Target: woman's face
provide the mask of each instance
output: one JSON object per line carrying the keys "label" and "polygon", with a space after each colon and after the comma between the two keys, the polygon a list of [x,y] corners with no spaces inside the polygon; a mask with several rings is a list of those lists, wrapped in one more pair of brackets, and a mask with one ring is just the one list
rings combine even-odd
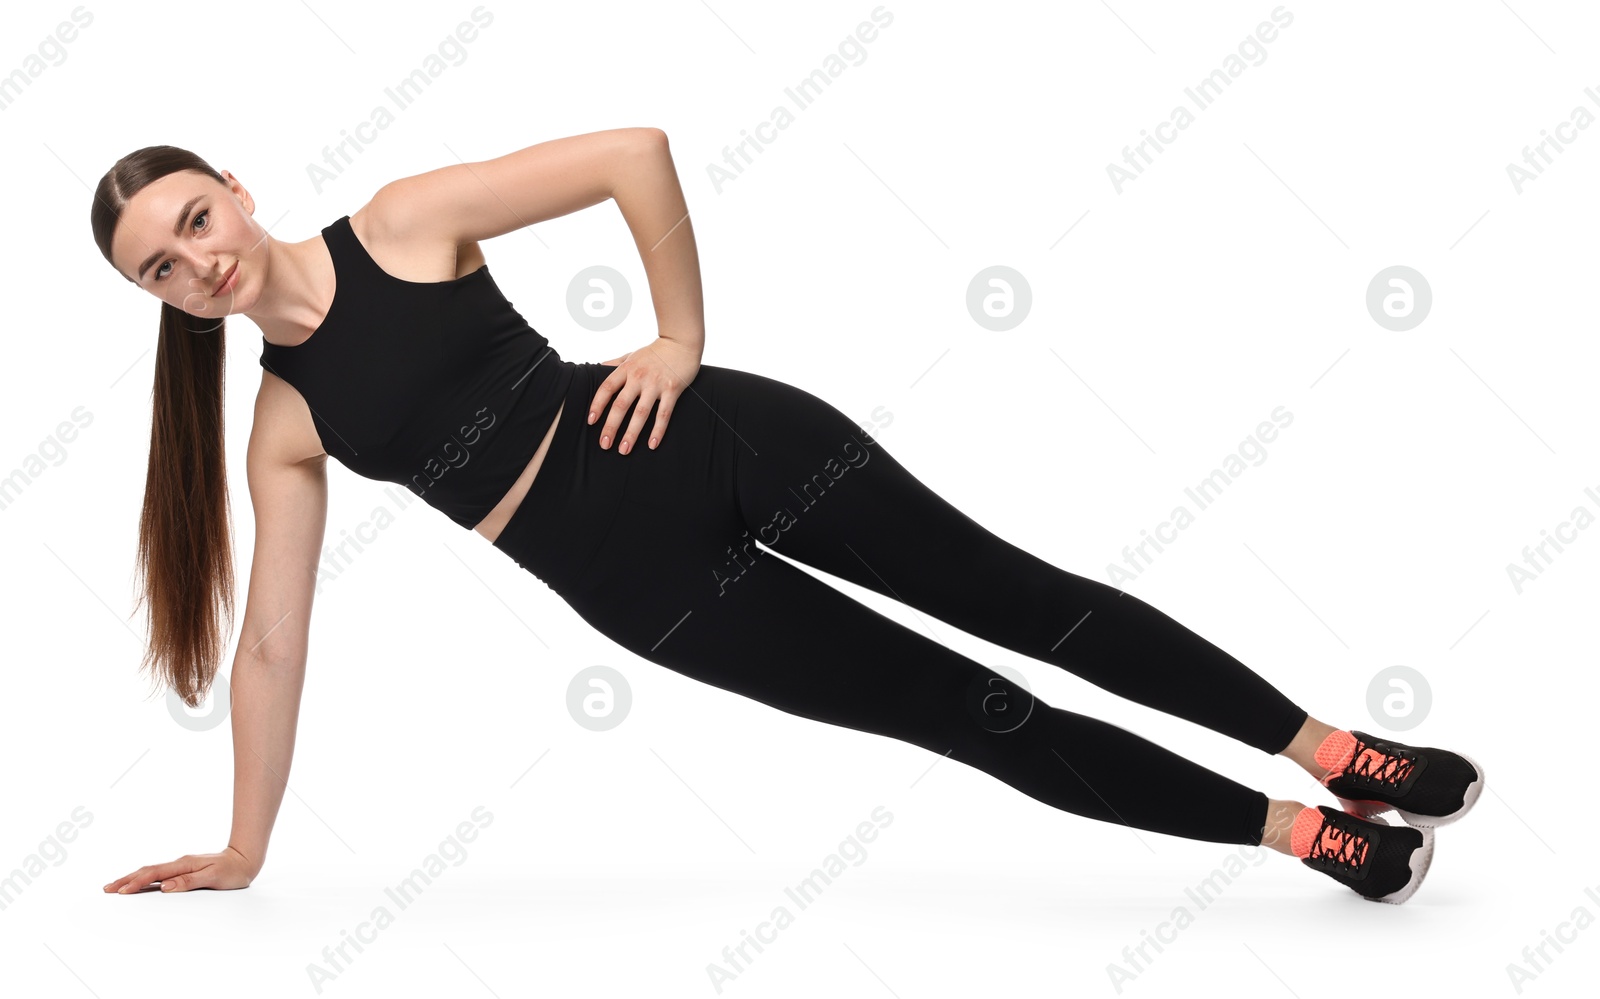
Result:
{"label": "woman's face", "polygon": [[123,275],[159,299],[196,317],[218,317],[249,310],[260,293],[262,268],[267,250],[267,234],[253,220],[253,200],[237,179],[225,170],[226,187],[207,175],[184,169],[149,183],[127,203],[112,238],[112,262]]}

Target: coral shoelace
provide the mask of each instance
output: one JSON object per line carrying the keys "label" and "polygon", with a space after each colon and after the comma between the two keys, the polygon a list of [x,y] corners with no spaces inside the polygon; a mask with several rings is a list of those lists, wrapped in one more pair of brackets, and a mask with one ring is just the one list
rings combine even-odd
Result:
{"label": "coral shoelace", "polygon": [[1354,870],[1364,862],[1369,845],[1368,838],[1360,833],[1340,827],[1330,818],[1326,818],[1319,832],[1308,858],[1314,860],[1328,858],[1341,865]]}
{"label": "coral shoelace", "polygon": [[1388,753],[1372,748],[1365,743],[1358,743],[1351,768],[1348,772],[1355,776],[1397,785],[1403,782],[1415,767],[1415,760],[1404,755]]}

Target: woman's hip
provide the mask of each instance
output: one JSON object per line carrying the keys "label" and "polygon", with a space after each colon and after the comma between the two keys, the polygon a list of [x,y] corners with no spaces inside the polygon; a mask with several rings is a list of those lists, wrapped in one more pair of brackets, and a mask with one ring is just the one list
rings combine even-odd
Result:
{"label": "woman's hip", "polygon": [[[658,448],[645,445],[654,427],[657,407],[653,406],[639,432],[639,440],[628,454],[620,454],[614,441],[604,450],[598,444],[615,399],[608,400],[593,425],[586,421],[593,397],[614,366],[583,362],[577,365],[551,446],[527,494],[493,544],[563,597],[577,592],[600,547],[619,525],[626,524],[628,533],[651,542],[640,551],[641,560],[674,558],[674,543],[687,551],[737,521],[734,468],[740,402],[757,386],[756,375],[706,364],[678,398]],[[615,437],[625,434],[637,404],[630,405],[615,430]]]}

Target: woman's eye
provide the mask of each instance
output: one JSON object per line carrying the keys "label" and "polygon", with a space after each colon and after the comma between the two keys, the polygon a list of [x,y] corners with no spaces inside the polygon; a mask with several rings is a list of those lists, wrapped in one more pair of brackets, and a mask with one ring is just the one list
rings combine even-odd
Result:
{"label": "woman's eye", "polygon": [[[164,269],[171,261],[167,261],[162,263],[155,273],[155,280],[160,281],[165,275]],[[192,221],[192,225],[199,222],[209,214],[209,209],[204,209],[196,214]]]}

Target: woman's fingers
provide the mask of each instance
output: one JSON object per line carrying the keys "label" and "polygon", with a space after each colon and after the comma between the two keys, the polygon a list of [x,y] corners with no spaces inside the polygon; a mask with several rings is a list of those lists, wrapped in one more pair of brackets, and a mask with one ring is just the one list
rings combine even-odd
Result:
{"label": "woman's fingers", "polygon": [[659,401],[652,435],[648,443],[649,447],[653,449],[657,447],[663,437],[672,411],[675,405],[676,397],[670,398],[663,396]]}
{"label": "woman's fingers", "polygon": [[619,445],[619,453],[626,455],[631,452],[634,443],[647,419],[655,400],[642,391],[638,397],[638,403],[635,407],[633,417]]}
{"label": "woman's fingers", "polygon": [[205,875],[211,869],[205,866],[196,871],[172,875],[161,879],[160,890],[164,892],[181,891],[204,886]]}
{"label": "woman's fingers", "polygon": [[110,890],[119,893],[131,893],[142,889],[159,879],[153,872],[157,869],[153,866],[146,866],[135,871],[114,882]]}
{"label": "woman's fingers", "polygon": [[[677,399],[693,379],[699,368],[698,351],[663,336],[645,350],[637,351],[628,356],[635,358],[627,368],[617,367],[600,384],[591,408],[589,423],[593,424],[609,399],[609,406],[598,445],[606,450],[615,443],[620,454],[630,454],[649,420],[652,409],[656,411],[654,431],[649,440],[649,447],[656,448],[664,437],[671,411]],[[619,438],[618,430],[631,407],[634,415]]]}
{"label": "woman's fingers", "polygon": [[[630,453],[649,418],[652,408],[657,408],[654,430],[649,442],[649,447],[655,448],[663,437],[676,394],[669,398],[666,393],[656,397],[647,392],[641,392],[636,396],[637,404],[633,410],[633,417],[619,443],[619,453],[625,455]],[[619,396],[618,405],[613,408],[614,419],[609,421],[601,440],[602,448],[606,447],[616,422],[620,422],[620,417],[629,407]]]}
{"label": "woman's fingers", "polygon": [[159,881],[163,892],[179,892],[200,888],[230,890],[249,886],[259,871],[259,865],[253,864],[232,846],[222,852],[187,855],[169,863],[145,867],[105,886],[105,891],[125,894],[151,890],[153,882]]}
{"label": "woman's fingers", "polygon": [[104,889],[109,892],[126,892],[134,890],[135,885],[142,886],[149,883],[150,879],[149,874],[154,868],[147,866],[138,869],[108,884]]}
{"label": "woman's fingers", "polygon": [[177,860],[158,865],[145,866],[105,886],[104,891],[119,893],[133,893],[144,889],[157,881],[164,881],[174,876],[193,870],[194,865],[191,857],[185,856]]}
{"label": "woman's fingers", "polygon": [[630,386],[624,384],[617,391],[605,420],[599,444],[602,449],[608,449],[617,439],[617,429],[623,417],[639,394],[637,387],[630,392]]}
{"label": "woman's fingers", "polygon": [[116,893],[130,893],[150,884],[153,879],[144,876],[136,872],[106,886],[105,891]]}
{"label": "woman's fingers", "polygon": [[[600,445],[601,449],[608,449],[617,439],[617,428],[625,414],[640,394],[637,383],[631,386],[620,368],[601,382],[591,408],[588,423],[592,425],[609,402],[610,406],[602,430]],[[632,428],[635,437],[637,427]],[[641,407],[647,412],[649,406]]]}
{"label": "woman's fingers", "polygon": [[588,425],[594,424],[603,410],[614,394],[626,384],[626,375],[621,373],[620,367],[607,376],[600,384],[591,402],[587,420]]}

